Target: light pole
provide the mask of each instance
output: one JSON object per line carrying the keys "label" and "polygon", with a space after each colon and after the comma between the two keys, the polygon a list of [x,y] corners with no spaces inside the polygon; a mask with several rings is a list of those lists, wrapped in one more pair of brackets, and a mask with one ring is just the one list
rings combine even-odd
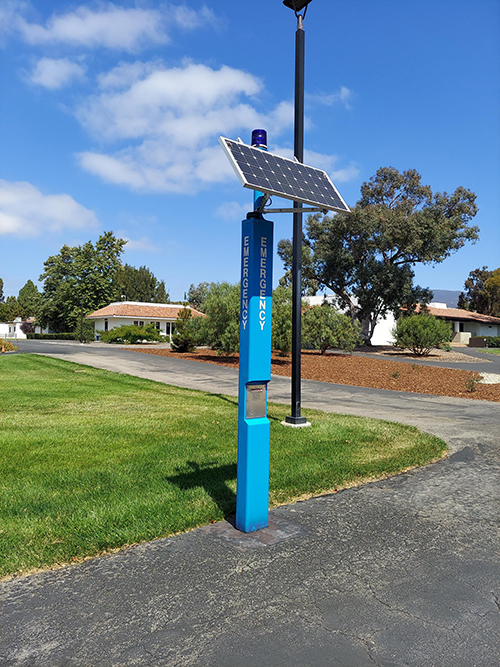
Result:
{"label": "light pole", "polygon": [[[302,426],[307,424],[306,418],[301,416],[301,283],[302,261],[302,203],[294,202],[293,224],[292,291],[292,367],[291,390],[291,415],[286,417],[286,423],[295,426]],[[305,61],[305,33],[303,27],[303,22],[308,6],[312,0],[283,0],[283,4],[293,10],[297,18],[297,25],[295,45],[295,94],[294,117],[294,155],[299,162],[303,163],[304,129],[304,83]]]}

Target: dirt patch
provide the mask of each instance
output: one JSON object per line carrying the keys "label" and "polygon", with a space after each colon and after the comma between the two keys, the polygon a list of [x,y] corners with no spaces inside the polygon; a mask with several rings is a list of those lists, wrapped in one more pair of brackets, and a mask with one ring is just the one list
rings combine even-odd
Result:
{"label": "dirt patch", "polygon": [[[315,351],[302,351],[302,378],[307,379],[349,385],[384,389],[500,402],[500,384],[480,384],[478,373],[472,371],[435,367],[409,362],[392,361],[385,358],[376,359],[362,356],[334,353],[323,355]],[[166,349],[127,348],[131,351],[209,363],[236,368],[238,364],[238,356],[217,356],[215,351],[203,349],[190,353],[179,354]],[[276,375],[291,377],[291,357],[282,357],[272,354],[272,371]]]}

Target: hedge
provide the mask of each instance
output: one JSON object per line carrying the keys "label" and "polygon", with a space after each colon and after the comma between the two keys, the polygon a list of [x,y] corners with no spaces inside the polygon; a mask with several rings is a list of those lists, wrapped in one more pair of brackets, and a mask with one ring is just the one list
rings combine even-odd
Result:
{"label": "hedge", "polygon": [[35,333],[28,333],[27,336],[28,339],[34,339],[57,340],[77,340],[75,333],[49,333],[45,334]]}
{"label": "hedge", "polygon": [[500,348],[500,336],[485,336],[487,337],[483,337],[486,339],[487,347],[490,348]]}

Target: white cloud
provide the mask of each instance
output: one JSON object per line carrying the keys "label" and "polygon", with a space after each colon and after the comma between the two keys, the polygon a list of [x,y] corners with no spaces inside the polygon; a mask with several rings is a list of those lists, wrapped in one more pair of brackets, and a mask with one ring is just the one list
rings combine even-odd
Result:
{"label": "white cloud", "polygon": [[232,177],[233,172],[217,141],[219,135],[237,136],[240,132],[247,137],[255,127],[266,127],[272,136],[276,136],[293,124],[293,105],[287,101],[282,102],[265,115],[256,109],[256,97],[262,90],[262,83],[249,73],[225,66],[218,69],[189,62],[180,67],[167,68],[159,62],[145,64],[141,63],[121,64],[99,78],[100,93],[92,96],[74,112],[84,127],[101,140],[135,142],[128,147],[109,155],[90,151],[80,153],[77,157],[82,167],[107,181],[140,190],[182,192],[194,192],[205,184],[223,181]]}
{"label": "white cloud", "polygon": [[66,58],[57,59],[41,58],[30,75],[31,82],[53,90],[61,88],[76,79],[80,79],[84,77],[86,71],[85,67]]}
{"label": "white cloud", "polygon": [[[172,137],[176,142],[191,143],[199,136],[213,131],[214,119],[213,112],[217,111],[216,122],[224,112],[228,117],[236,110],[238,116],[256,116],[251,107],[235,103],[241,95],[252,96],[261,91],[261,84],[257,78],[245,72],[224,66],[217,70],[204,65],[188,63],[181,67],[170,69],[157,65],[152,71],[150,67],[137,64],[130,66],[120,65],[99,80],[107,89],[100,94],[93,96],[77,110],[76,114],[81,123],[89,130],[104,139],[134,138],[160,134]],[[120,90],[108,90],[111,85]]]}
{"label": "white cloud", "polygon": [[251,203],[241,204],[240,202],[231,201],[227,202],[224,202],[214,211],[213,216],[227,221],[238,222],[244,219],[246,215],[252,208]]}
{"label": "white cloud", "polygon": [[126,231],[122,230],[118,230],[115,237],[123,239],[127,242],[125,249],[127,251],[136,251],[156,253],[160,252],[158,245],[154,243],[149,237],[143,236],[138,239],[132,240],[128,235]]}
{"label": "white cloud", "polygon": [[27,7],[27,3],[20,0],[2,0],[0,7],[0,37],[14,31],[18,22],[20,13],[24,12]]}
{"label": "white cloud", "polygon": [[72,229],[93,228],[98,222],[94,212],[84,207],[67,194],[51,195],[45,195],[33,185],[27,182],[10,182],[0,179],[0,234],[10,234],[20,237],[34,237],[46,232],[56,232],[66,229]]}
{"label": "white cloud", "polygon": [[177,25],[185,29],[192,30],[207,24],[214,24],[216,20],[214,13],[204,5],[199,12],[183,5],[181,6],[171,7],[167,10],[170,18],[173,18]]}
{"label": "white cloud", "polygon": [[121,158],[114,157],[102,154],[89,152],[84,152],[77,155],[79,161],[82,168],[89,172],[99,176],[104,180],[113,183],[123,185],[127,185],[134,189],[139,189],[145,185],[145,180],[133,164],[126,164],[126,155]]}
{"label": "white cloud", "polygon": [[345,168],[336,170],[330,172],[331,179],[336,183],[343,183],[351,181],[355,179],[359,176],[360,172],[359,168],[357,167],[356,163],[352,162]]}
{"label": "white cloud", "polygon": [[316,103],[331,106],[338,103],[342,104],[348,111],[351,107],[350,103],[354,96],[353,91],[342,85],[341,88],[336,92],[329,94],[307,94],[307,103]]}
{"label": "white cloud", "polygon": [[101,89],[123,89],[128,87],[138,80],[146,76],[158,68],[158,64],[154,61],[146,62],[137,61],[132,63],[126,62],[122,62],[107,72],[101,73],[97,78],[98,84]]}
{"label": "white cloud", "polygon": [[44,25],[28,22],[19,14],[17,18],[17,28],[29,44],[64,44],[77,47],[94,48],[102,47],[114,50],[122,50],[133,52],[152,44],[163,44],[169,41],[168,28],[175,26],[186,29],[193,29],[213,20],[213,14],[206,8],[197,11],[183,7],[167,7],[160,9],[152,9],[137,7],[125,8],[110,2],[101,2],[96,10],[83,5],[64,14],[52,15]]}

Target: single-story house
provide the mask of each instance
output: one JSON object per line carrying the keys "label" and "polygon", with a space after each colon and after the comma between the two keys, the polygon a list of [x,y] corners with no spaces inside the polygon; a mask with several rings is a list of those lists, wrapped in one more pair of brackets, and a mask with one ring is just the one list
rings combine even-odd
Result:
{"label": "single-story house", "polygon": [[471,337],[500,336],[500,318],[490,316],[457,308],[447,308],[446,303],[437,303],[433,302],[428,307],[428,312],[438,318],[443,319],[451,324],[453,331],[452,342],[463,343],[468,344]]}
{"label": "single-story house", "polygon": [[174,329],[174,324],[181,309],[190,309],[193,316],[204,316],[204,314],[189,306],[178,304],[164,304],[124,301],[122,302],[114,302],[87,315],[86,319],[94,322],[95,326],[96,336],[102,331],[107,331],[125,325],[147,326],[152,323],[163,334],[171,339]]}
{"label": "single-story house", "polygon": [[[430,314],[440,319],[444,319],[451,324],[453,331],[452,342],[468,344],[471,337],[500,336],[500,318],[485,315],[456,308],[448,308],[446,303],[436,302],[431,302],[427,308]],[[375,328],[371,341],[373,345],[390,345],[394,343],[392,332],[396,323],[395,319],[391,312],[384,317],[380,319]],[[335,295],[320,295],[312,297],[304,297],[304,301],[311,305],[321,305],[324,300],[335,306],[337,302]]]}
{"label": "single-story house", "polygon": [[[0,338],[26,339],[27,337],[25,333],[21,329],[21,325],[25,322],[34,323],[36,318],[31,317],[24,320],[20,317],[18,317],[13,320],[9,322],[0,323]],[[41,332],[40,326],[34,329],[39,333]]]}

